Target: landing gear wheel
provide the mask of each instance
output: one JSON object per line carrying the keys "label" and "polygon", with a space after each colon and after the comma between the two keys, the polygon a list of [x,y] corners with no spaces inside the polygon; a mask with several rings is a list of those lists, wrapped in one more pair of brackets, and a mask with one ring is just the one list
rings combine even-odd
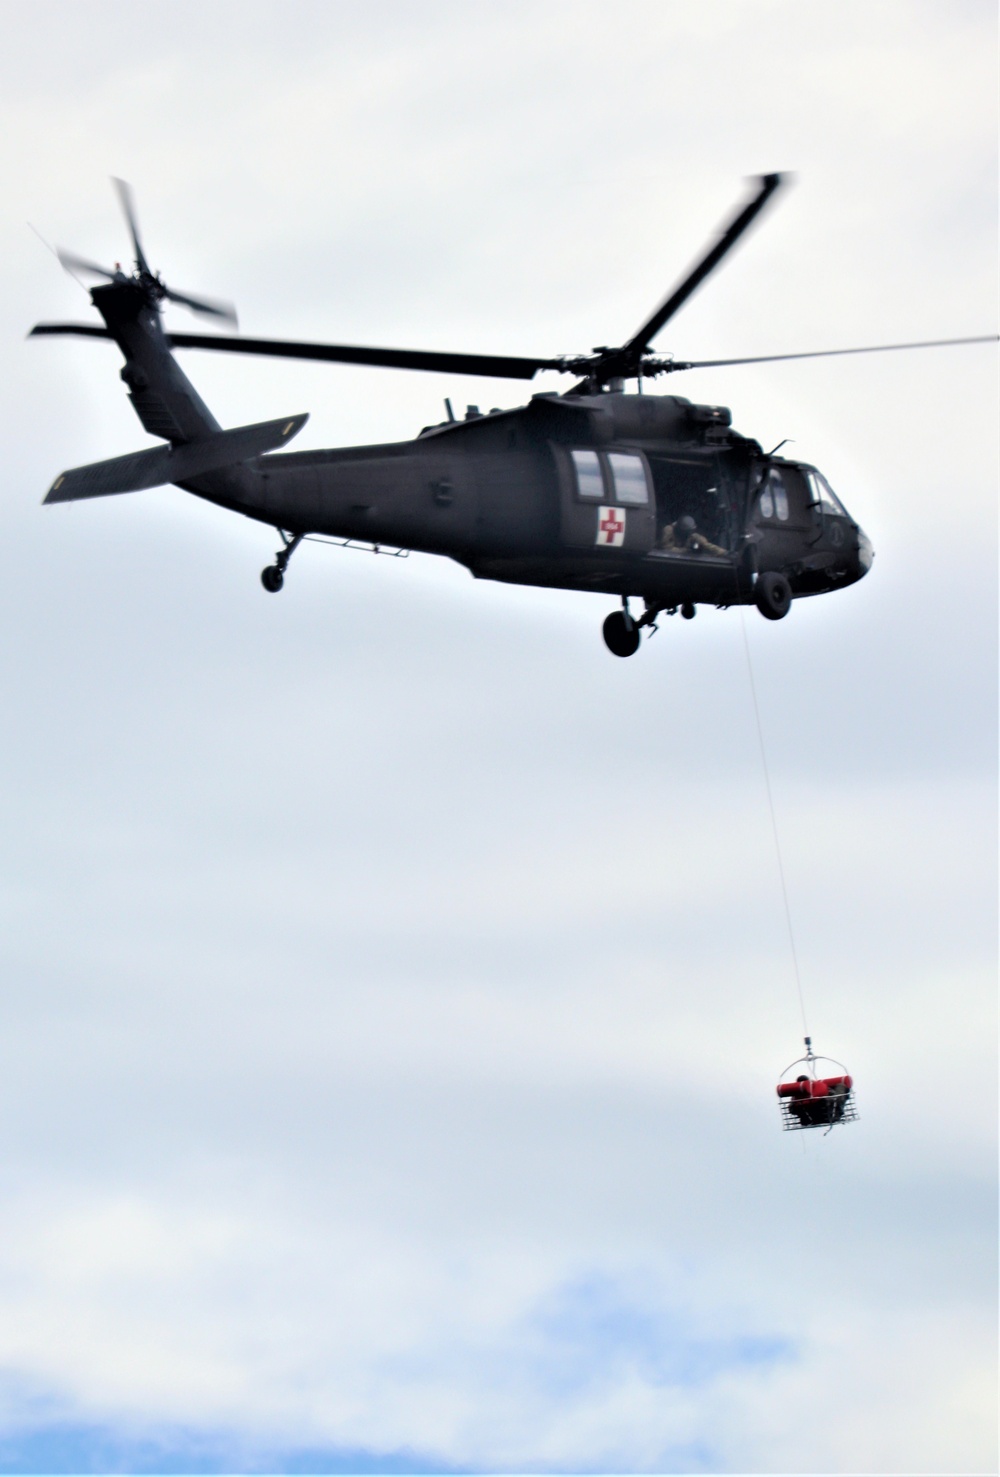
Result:
{"label": "landing gear wheel", "polygon": [[282,589],[284,581],[284,575],[291,557],[298,545],[306,535],[302,532],[290,534],[279,528],[277,531],[281,539],[283,547],[276,554],[274,564],[261,571],[261,581],[266,591],[276,593]]}
{"label": "landing gear wheel", "polygon": [[770,571],[759,575],[754,590],[754,598],[758,609],[764,617],[770,620],[780,620],[788,613],[792,598],[792,593],[788,580],[781,574]]}
{"label": "landing gear wheel", "polygon": [[618,657],[624,658],[633,655],[638,649],[641,639],[640,632],[634,621],[627,617],[623,611],[615,611],[606,617],[602,627],[604,641],[610,652]]}
{"label": "landing gear wheel", "polygon": [[680,613],[683,619],[690,620],[694,618],[696,614],[696,607],[693,602],[687,601],[680,606]]}

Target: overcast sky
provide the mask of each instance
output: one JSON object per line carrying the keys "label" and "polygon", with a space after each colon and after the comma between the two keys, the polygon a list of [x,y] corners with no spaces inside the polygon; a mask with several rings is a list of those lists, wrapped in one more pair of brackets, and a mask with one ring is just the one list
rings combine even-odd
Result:
{"label": "overcast sky", "polygon": [[[624,340],[643,321],[744,195],[746,176],[787,168],[796,180],[658,342],[682,358],[758,354],[996,331],[996,16],[989,0],[502,3],[3,3],[0,101],[4,494],[0,1121],[0,1470],[926,1472],[995,1469],[996,1178],[995,919],[997,352],[989,347],[690,373],[670,389],[731,408],[737,429],[819,465],[874,541],[877,561],[865,582],[766,623],[751,608],[667,622],[631,662],[615,661],[599,639],[606,598],[475,583],[457,564],[302,547],[278,599],[259,587],[276,536],[174,489],[42,509],[59,470],[150,444],[127,402],[113,345],[23,338],[36,320],[97,316],[33,233],[102,261],[129,249],[108,176],[132,181],[150,259],[178,289],[233,298],[247,334],[546,356]],[[406,438],[454,404],[517,405],[524,386],[401,372],[188,357],[183,366],[226,426],[309,410],[299,447]],[[811,1034],[856,1074],[860,1122],[826,1136],[781,1133],[773,1086],[802,1038],[743,646],[751,645]]]}

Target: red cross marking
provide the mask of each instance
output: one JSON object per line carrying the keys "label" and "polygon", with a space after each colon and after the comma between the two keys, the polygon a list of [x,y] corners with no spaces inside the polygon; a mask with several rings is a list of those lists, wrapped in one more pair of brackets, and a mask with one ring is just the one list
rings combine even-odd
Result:
{"label": "red cross marking", "polygon": [[609,509],[605,516],[599,523],[599,531],[606,535],[606,543],[612,544],[617,536],[624,532],[625,524],[623,515],[620,520],[614,509]]}

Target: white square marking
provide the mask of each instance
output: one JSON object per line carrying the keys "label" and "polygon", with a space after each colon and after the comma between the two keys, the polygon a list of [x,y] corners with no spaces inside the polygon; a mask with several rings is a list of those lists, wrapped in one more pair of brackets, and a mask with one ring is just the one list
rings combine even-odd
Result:
{"label": "white square marking", "polygon": [[620,547],[624,541],[626,526],[626,512],[622,508],[603,506],[598,509],[596,544],[603,547]]}

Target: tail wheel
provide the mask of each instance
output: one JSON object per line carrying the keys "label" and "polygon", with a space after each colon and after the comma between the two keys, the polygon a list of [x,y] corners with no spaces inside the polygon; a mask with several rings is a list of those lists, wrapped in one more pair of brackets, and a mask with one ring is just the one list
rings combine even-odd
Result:
{"label": "tail wheel", "polygon": [[782,619],[789,611],[792,598],[792,592],[788,580],[781,574],[771,571],[759,574],[754,591],[755,602],[758,609],[765,618],[772,620]]}
{"label": "tail wheel", "polygon": [[262,570],[260,578],[264,589],[270,593],[276,593],[282,589],[284,579],[282,570],[275,565],[269,565]]}
{"label": "tail wheel", "polygon": [[611,653],[622,658],[631,656],[637,651],[641,640],[640,632],[634,621],[627,617],[623,611],[615,611],[607,616],[603,624],[603,637],[606,645]]}

